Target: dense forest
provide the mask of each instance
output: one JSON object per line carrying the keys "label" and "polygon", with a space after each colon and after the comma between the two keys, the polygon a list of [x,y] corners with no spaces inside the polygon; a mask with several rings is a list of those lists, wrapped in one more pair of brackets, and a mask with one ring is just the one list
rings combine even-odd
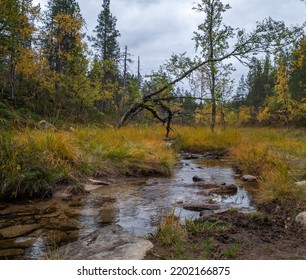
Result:
{"label": "dense forest", "polygon": [[[104,0],[95,30],[88,37],[85,31],[85,24],[77,0],[66,1],[60,0],[48,1],[46,9],[33,5],[32,0],[1,0],[0,21],[0,103],[0,126],[21,125],[34,123],[42,119],[55,123],[69,122],[74,123],[94,122],[99,123],[107,122],[114,125],[127,110],[129,114],[120,122],[120,126],[135,118],[139,122],[146,123],[154,120],[164,123],[189,123],[224,127],[228,125],[283,125],[306,126],[306,120],[306,58],[306,42],[302,27],[287,28],[283,23],[267,19],[257,25],[253,32],[248,33],[243,29],[236,30],[223,24],[222,14],[231,8],[217,1],[204,1],[193,8],[196,12],[203,13],[204,23],[200,24],[193,37],[198,55],[192,59],[183,54],[174,54],[156,71],[144,77],[140,70],[140,59],[138,56],[138,72],[133,74],[129,69],[132,62],[128,46],[119,46],[118,40],[120,33],[116,26],[117,19],[110,10],[110,0]],[[234,66],[225,59],[229,57],[236,58],[249,68],[247,75],[241,77],[239,83],[235,83],[232,77]],[[178,83],[171,83],[187,71],[187,75],[183,75],[188,81],[188,86],[180,87]],[[228,42],[231,38],[237,40],[233,46]],[[137,108],[128,109],[139,103]]]}

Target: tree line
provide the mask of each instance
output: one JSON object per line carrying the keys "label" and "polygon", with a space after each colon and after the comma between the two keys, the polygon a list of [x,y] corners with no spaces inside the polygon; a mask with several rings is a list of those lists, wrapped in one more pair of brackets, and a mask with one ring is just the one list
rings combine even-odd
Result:
{"label": "tree line", "polygon": [[33,5],[32,0],[1,0],[0,5],[0,101],[4,105],[33,112],[40,116],[54,118],[58,115],[81,121],[89,113],[94,111],[100,114],[110,114],[122,111],[124,107],[128,106],[138,98],[141,81],[141,73],[133,74],[129,69],[131,61],[127,46],[121,51],[118,41],[120,34],[116,27],[116,17],[110,12],[110,0],[104,0],[97,21],[97,25],[92,36],[86,38],[85,25],[77,0],[49,0],[45,11],[42,11],[39,5]]}
{"label": "tree line", "polygon": [[[62,118],[80,122],[88,120],[88,117],[117,119],[122,116],[118,123],[119,128],[136,118],[140,121],[153,119],[164,124],[169,132],[173,122],[184,122],[210,125],[213,132],[216,125],[239,124],[263,124],[267,125],[282,124],[289,126],[290,123],[306,126],[306,86],[305,67],[306,43],[303,27],[286,27],[284,23],[269,18],[257,23],[253,31],[248,32],[242,28],[234,28],[223,23],[223,14],[232,7],[219,0],[201,0],[193,9],[203,15],[203,21],[195,32],[193,38],[197,55],[191,59],[184,54],[173,54],[158,70],[145,77],[140,74],[140,59],[138,56],[138,73],[132,73],[129,68],[132,62],[127,46],[121,49],[118,42],[120,33],[116,26],[117,19],[110,11],[110,0],[103,0],[102,6],[93,35],[86,39],[85,24],[77,0],[49,0],[45,11],[41,11],[40,6],[33,5],[32,0],[0,0],[0,119],[7,119],[11,116],[2,108],[9,107],[25,115],[31,113],[34,118]],[[236,59],[250,69],[247,77],[242,77],[236,87],[232,75],[235,67],[229,62],[229,58]],[[177,83],[186,78],[189,86],[182,89]]]}

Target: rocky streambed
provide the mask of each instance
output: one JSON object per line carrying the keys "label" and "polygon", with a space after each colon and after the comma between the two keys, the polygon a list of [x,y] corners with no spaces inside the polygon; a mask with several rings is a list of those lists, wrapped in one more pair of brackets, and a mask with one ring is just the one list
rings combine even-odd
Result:
{"label": "rocky streambed", "polygon": [[[152,178],[148,179],[140,178],[121,178],[108,181],[91,180],[85,187],[87,195],[72,196],[62,190],[55,194],[53,198],[48,200],[28,201],[11,204],[6,202],[0,203],[0,259],[43,259],[48,258],[71,259],[140,259],[144,257],[146,251],[152,248],[152,244],[146,239],[146,235],[156,230],[162,217],[174,209],[177,216],[181,216],[181,220],[198,218],[200,216],[219,214],[235,208],[242,212],[255,211],[249,192],[256,186],[256,182],[244,182],[235,172],[227,160],[216,158],[212,153],[203,155],[184,154],[172,178]],[[255,179],[250,177],[243,179],[250,181]]]}

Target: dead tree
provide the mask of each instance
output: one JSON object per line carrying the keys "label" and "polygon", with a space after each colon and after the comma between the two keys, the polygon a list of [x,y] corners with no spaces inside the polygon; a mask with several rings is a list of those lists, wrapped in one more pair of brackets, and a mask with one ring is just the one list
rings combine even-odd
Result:
{"label": "dead tree", "polygon": [[194,71],[207,64],[220,62],[229,58],[235,58],[244,65],[247,65],[253,55],[259,53],[266,52],[264,51],[274,52],[278,51],[292,43],[296,42],[300,38],[304,32],[302,27],[294,27],[291,29],[286,28],[283,22],[274,21],[273,19],[269,18],[261,22],[257,22],[257,26],[253,32],[247,34],[244,29],[237,29],[236,32],[237,40],[232,49],[222,56],[218,58],[210,58],[192,67],[177,78],[155,91],[145,94],[142,99],[130,107],[124,114],[117,124],[118,129],[119,128],[126,125],[140,112],[145,109],[151,112],[153,116],[161,121],[163,120],[167,123],[167,120],[171,122],[173,116],[166,119],[165,118],[157,117],[158,114],[153,113],[154,110],[147,105],[157,100],[162,101],[159,97],[161,93],[170,88],[188,76]]}

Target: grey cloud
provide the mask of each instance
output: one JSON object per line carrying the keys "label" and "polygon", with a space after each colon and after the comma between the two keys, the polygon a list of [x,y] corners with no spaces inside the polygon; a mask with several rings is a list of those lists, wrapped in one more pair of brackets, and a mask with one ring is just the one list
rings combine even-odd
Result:
{"label": "grey cloud", "polygon": [[[166,59],[174,52],[182,52],[186,51],[192,55],[194,52],[194,43],[191,39],[196,28],[204,20],[204,16],[191,10],[196,0],[111,0],[111,11],[117,19],[117,27],[121,34],[120,43],[122,48],[126,45],[128,45],[130,52],[136,56],[141,56],[143,72],[150,73],[151,69],[157,69],[162,62]],[[305,20],[305,3],[298,0],[275,0],[271,1],[263,0],[228,0],[227,2],[232,6],[231,10],[224,14],[224,19],[226,23],[234,27],[243,27],[250,31],[255,25],[256,21],[261,20],[269,16],[278,20],[283,20],[287,25],[298,24],[302,24]],[[88,33],[92,32],[97,23],[97,17],[101,10],[103,0],[79,0],[82,15],[87,23]],[[34,0],[34,2],[40,2],[43,8],[47,0]],[[240,72],[244,70],[239,66]]]}

